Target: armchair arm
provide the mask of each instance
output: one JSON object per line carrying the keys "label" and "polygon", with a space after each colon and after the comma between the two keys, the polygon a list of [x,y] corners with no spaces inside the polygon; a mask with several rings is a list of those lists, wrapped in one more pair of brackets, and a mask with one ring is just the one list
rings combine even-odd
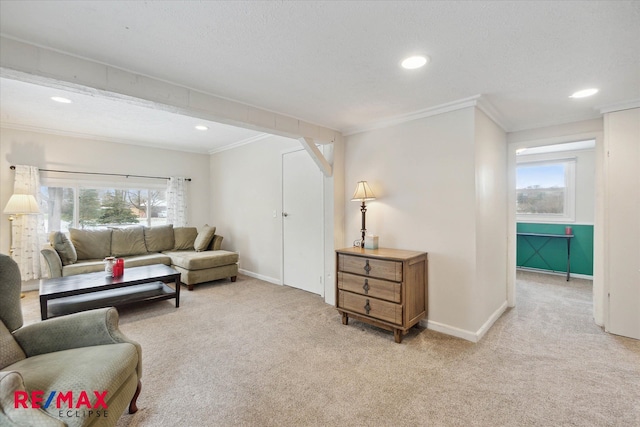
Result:
{"label": "armchair arm", "polygon": [[46,244],[41,250],[41,253],[45,260],[49,270],[49,277],[52,278],[62,277],[62,262],[58,254],[54,248],[50,244]]}
{"label": "armchair arm", "polygon": [[15,371],[5,371],[0,373],[0,425],[5,426],[38,426],[65,427],[64,423],[52,417],[41,409],[27,408],[15,408],[14,399],[14,395],[16,391],[26,391],[22,375]]}
{"label": "armchair arm", "polygon": [[87,311],[59,317],[25,326],[15,331],[13,335],[24,351],[27,357],[75,348],[120,343],[131,343],[137,348],[138,356],[138,375],[140,379],[142,372],[142,352],[140,344],[126,337],[118,328],[118,311],[113,307]]}

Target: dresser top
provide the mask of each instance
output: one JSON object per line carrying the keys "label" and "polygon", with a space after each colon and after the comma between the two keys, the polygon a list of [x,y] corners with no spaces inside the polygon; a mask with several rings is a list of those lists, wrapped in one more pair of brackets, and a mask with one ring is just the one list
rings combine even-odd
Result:
{"label": "dresser top", "polygon": [[395,249],[389,248],[367,249],[356,247],[347,247],[349,248],[337,249],[336,253],[368,257],[373,257],[390,259],[403,260],[414,258],[420,256],[426,255],[425,252]]}

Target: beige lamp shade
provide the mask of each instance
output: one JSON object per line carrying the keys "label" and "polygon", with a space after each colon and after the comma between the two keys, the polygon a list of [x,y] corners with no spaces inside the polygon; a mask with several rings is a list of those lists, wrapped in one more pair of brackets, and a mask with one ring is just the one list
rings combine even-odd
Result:
{"label": "beige lamp shade", "polygon": [[367,182],[368,181],[358,181],[356,188],[351,200],[354,201],[364,201],[375,200],[376,197]]}
{"label": "beige lamp shade", "polygon": [[40,209],[34,196],[27,194],[13,194],[10,198],[3,212],[6,214],[36,214],[40,213]]}

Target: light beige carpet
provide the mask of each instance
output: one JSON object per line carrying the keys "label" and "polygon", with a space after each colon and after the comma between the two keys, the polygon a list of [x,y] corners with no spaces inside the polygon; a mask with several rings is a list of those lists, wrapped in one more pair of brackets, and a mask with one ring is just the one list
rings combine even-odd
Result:
{"label": "light beige carpet", "polygon": [[[607,334],[592,322],[591,282],[575,279],[568,283],[560,277],[520,272],[517,287],[517,307],[504,313],[478,345],[421,328],[414,328],[399,345],[394,343],[392,334],[352,320],[349,326],[342,326],[338,312],[316,295],[242,276],[234,283],[219,281],[199,286],[192,292],[183,291],[180,309],[167,301],[121,311],[121,330],[143,345],[143,390],[138,401],[139,413],[122,416],[117,427],[158,426],[640,426],[640,342]],[[29,292],[22,303],[28,323],[39,320],[37,292]]]}

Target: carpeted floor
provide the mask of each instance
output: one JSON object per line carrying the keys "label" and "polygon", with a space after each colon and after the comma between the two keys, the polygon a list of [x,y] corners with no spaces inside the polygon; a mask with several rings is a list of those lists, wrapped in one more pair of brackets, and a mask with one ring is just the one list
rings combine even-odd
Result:
{"label": "carpeted floor", "polygon": [[[194,292],[183,292],[180,309],[168,301],[121,310],[120,329],[143,345],[143,391],[138,401],[139,413],[122,416],[117,427],[160,426],[640,426],[640,341],[605,334],[592,320],[591,282],[573,279],[568,284],[561,277],[518,272],[517,307],[504,313],[478,345],[421,328],[414,328],[399,345],[394,343],[392,334],[352,320],[344,327],[334,307],[325,304],[319,296],[240,275],[237,282],[220,281],[198,286]],[[29,292],[22,303],[27,324],[39,320],[37,292]]]}

